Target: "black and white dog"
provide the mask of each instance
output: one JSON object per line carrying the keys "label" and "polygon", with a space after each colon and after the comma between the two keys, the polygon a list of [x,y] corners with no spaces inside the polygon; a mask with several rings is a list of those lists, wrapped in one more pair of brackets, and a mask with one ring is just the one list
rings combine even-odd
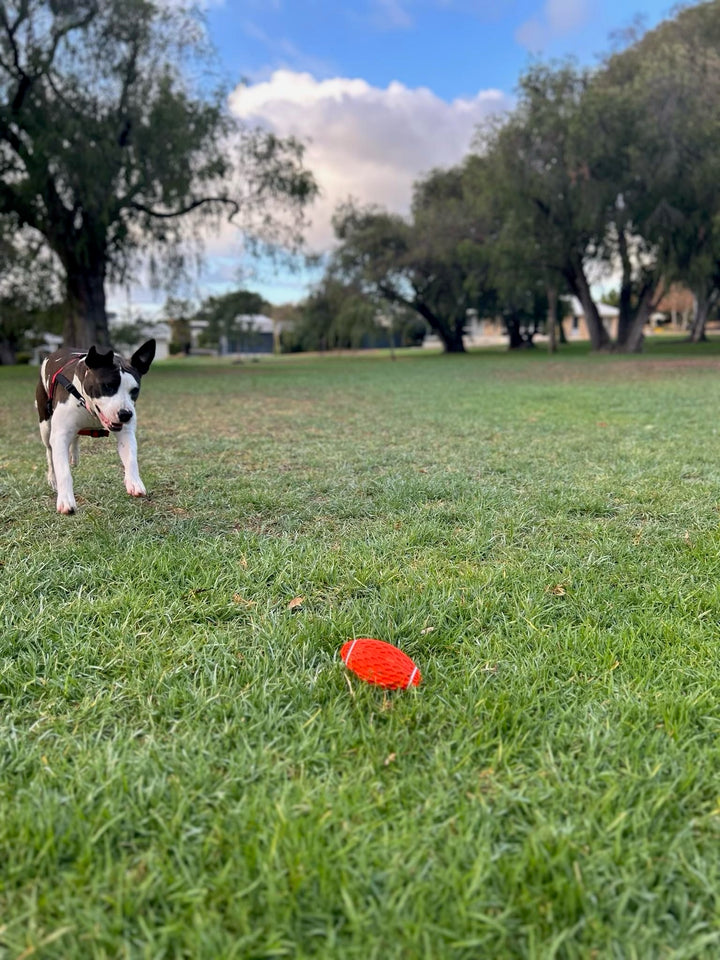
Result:
{"label": "black and white dog", "polygon": [[57,512],[72,515],[76,508],[70,467],[76,465],[79,459],[78,435],[105,436],[112,432],[117,434],[119,455],[124,466],[126,491],[136,498],[147,494],[138,471],[136,435],[135,402],[139,394],[141,377],[148,372],[155,354],[155,339],[145,343],[127,360],[112,351],[100,354],[93,346],[86,354],[61,350],[49,356],[42,364],[36,394],[36,402],[40,423],[40,434],[46,448],[49,484],[57,493]]}

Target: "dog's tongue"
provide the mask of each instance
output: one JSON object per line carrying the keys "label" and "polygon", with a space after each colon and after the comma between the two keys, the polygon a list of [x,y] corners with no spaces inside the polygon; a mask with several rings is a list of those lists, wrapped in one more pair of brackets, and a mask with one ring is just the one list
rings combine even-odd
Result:
{"label": "dog's tongue", "polygon": [[95,412],[103,427],[111,431],[116,432],[120,431],[122,428],[122,423],[115,423],[106,418],[98,408],[96,408]]}

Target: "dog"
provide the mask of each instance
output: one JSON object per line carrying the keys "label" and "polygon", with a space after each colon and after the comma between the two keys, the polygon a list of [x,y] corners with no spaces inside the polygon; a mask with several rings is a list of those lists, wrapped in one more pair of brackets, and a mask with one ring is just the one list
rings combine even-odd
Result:
{"label": "dog", "polygon": [[137,349],[129,360],[111,351],[101,354],[93,345],[86,353],[58,350],[42,362],[36,393],[36,404],[41,438],[45,446],[48,466],[47,482],[57,494],[57,511],[62,514],[73,514],[77,507],[74,495],[71,468],[79,462],[78,435],[107,436],[111,433],[117,434],[118,452],[124,467],[124,480],[127,493],[136,497],[146,496],[146,489],[138,472],[137,455],[135,403],[139,395],[141,379],[148,371],[155,355],[156,344],[154,339],[150,339]]}

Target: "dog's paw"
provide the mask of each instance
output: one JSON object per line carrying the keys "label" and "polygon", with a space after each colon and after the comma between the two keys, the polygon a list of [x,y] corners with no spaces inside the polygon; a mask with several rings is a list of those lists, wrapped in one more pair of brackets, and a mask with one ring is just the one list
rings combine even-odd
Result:
{"label": "dog's paw", "polygon": [[55,476],[54,472],[48,472],[47,476],[47,480],[48,484],[53,491],[57,493],[57,485]]}
{"label": "dog's paw", "polygon": [[57,502],[57,512],[64,515],[71,515],[75,513],[76,509],[76,503],[74,497],[66,498],[58,497]]}
{"label": "dog's paw", "polygon": [[126,489],[128,494],[135,497],[143,497],[147,495],[146,489],[141,480],[135,481],[126,481]]}

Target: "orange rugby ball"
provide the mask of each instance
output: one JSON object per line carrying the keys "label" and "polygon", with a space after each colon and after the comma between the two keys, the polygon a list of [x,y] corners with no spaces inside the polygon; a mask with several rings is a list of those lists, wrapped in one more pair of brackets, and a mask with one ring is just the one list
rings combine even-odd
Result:
{"label": "orange rugby ball", "polygon": [[413,660],[398,648],[387,642],[372,638],[358,638],[347,642],[341,648],[340,655],[346,666],[360,678],[366,682],[390,689],[400,689],[418,685],[421,681],[421,674]]}

